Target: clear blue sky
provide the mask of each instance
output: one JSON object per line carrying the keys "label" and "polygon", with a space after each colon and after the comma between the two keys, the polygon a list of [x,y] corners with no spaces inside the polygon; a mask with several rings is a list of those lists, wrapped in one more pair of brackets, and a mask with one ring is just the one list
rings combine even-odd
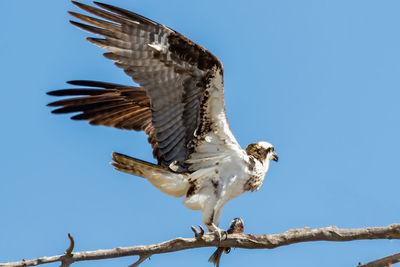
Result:
{"label": "clear blue sky", "polygon": [[[220,226],[225,228],[234,217],[243,217],[247,234],[279,233],[291,228],[336,226],[346,228],[350,227],[383,226],[400,221],[400,140],[400,2],[396,0],[379,1],[373,0],[325,0],[233,1],[139,0],[129,1],[116,0],[108,2],[134,11],[173,28],[206,47],[222,60],[225,70],[226,108],[232,131],[243,147],[254,141],[265,140],[274,144],[281,160],[277,163],[273,162],[260,191],[243,195],[229,202],[224,209]],[[144,134],[88,125],[70,120],[68,116],[53,116],[45,105],[54,99],[44,92],[67,87],[65,81],[75,79],[89,79],[131,84],[130,78],[101,55],[103,51],[85,41],[87,34],[70,25],[67,10],[79,10],[68,1],[40,0],[2,0],[0,4],[0,23],[2,27],[0,45],[1,70],[0,193],[0,262],[62,254],[68,246],[67,233],[72,233],[76,240],[76,250],[90,250],[156,243],[179,236],[192,237],[190,226],[201,224],[201,212],[186,209],[180,200],[162,194],[143,179],[117,172],[109,165],[111,152],[115,151],[152,161],[151,151]],[[270,250],[248,250],[236,249],[222,259],[222,266],[276,266],[283,267],[352,266],[400,251],[400,241],[381,240],[340,243],[306,243]],[[189,266],[213,266],[206,261],[214,249],[205,248],[154,256],[141,266]],[[134,262],[135,257],[73,264],[75,266],[126,266]]]}

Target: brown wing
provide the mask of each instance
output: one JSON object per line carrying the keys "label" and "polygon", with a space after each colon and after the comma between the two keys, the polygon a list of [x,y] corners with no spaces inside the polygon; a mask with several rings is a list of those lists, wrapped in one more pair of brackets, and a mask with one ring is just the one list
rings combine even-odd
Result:
{"label": "brown wing", "polygon": [[104,37],[104,39],[94,38],[87,38],[90,42],[110,51],[104,55],[115,62],[118,67],[123,68],[128,75],[145,90],[150,101],[151,121],[159,155],[157,155],[160,164],[179,171],[187,169],[184,162],[192,151],[190,145],[196,130],[199,126],[201,105],[207,86],[216,71],[222,73],[222,66],[218,59],[202,47],[194,43],[180,34],[162,25],[129,11],[112,6],[95,2],[101,9],[82,4],[77,2],[73,2],[78,7],[108,21],[72,12],[69,13],[87,24],[71,21],[72,24],[84,30]]}
{"label": "brown wing", "polygon": [[90,88],[80,88],[57,90],[46,93],[53,96],[81,96],[53,102],[48,104],[50,107],[61,107],[52,111],[55,114],[73,113],[80,112],[70,118],[74,120],[88,120],[91,125],[101,125],[113,127],[121,129],[143,131],[149,136],[147,141],[152,145],[154,158],[161,160],[162,156],[157,146],[154,127],[152,126],[151,119],[150,101],[144,89],[137,87],[95,81],[77,80],[67,82],[73,85],[89,87]]}

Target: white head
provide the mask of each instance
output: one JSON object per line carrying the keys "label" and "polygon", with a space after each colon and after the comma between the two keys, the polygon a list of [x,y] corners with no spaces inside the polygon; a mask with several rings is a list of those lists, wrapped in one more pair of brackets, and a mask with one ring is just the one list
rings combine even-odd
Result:
{"label": "white head", "polygon": [[271,160],[278,161],[278,155],[275,153],[273,145],[269,143],[264,141],[260,141],[260,142],[249,144],[246,149],[246,153],[250,156],[254,156],[253,157],[261,162],[263,162],[266,160]]}

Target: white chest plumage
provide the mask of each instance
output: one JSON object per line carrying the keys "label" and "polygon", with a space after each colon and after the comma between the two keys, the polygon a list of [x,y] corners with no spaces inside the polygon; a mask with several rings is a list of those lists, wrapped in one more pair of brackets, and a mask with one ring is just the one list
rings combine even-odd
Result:
{"label": "white chest plumage", "polygon": [[264,164],[250,156],[240,147],[230,130],[226,119],[223,98],[220,94],[223,94],[223,87],[222,78],[217,70],[216,75],[211,81],[206,106],[209,116],[203,120],[209,120],[211,126],[209,132],[203,136],[199,136],[194,151],[186,162],[189,166],[191,173],[189,179],[191,186],[184,201],[185,206],[191,209],[203,211],[203,222],[213,222],[218,225],[223,205],[230,200],[249,190],[253,191],[258,189],[261,185],[268,167],[268,163]]}
{"label": "white chest plumage", "polygon": [[257,160],[255,160],[248,156],[244,150],[237,146],[233,145],[225,145],[218,142],[213,142],[216,138],[215,134],[210,134],[208,140],[201,144],[193,155],[187,162],[191,164],[190,168],[197,168],[189,177],[192,190],[189,189],[188,193],[184,201],[185,206],[191,209],[203,211],[203,221],[207,226],[207,222],[213,222],[218,225],[221,214],[222,207],[230,200],[249,190],[253,191],[258,189],[261,185],[268,167],[268,162],[265,166]]}

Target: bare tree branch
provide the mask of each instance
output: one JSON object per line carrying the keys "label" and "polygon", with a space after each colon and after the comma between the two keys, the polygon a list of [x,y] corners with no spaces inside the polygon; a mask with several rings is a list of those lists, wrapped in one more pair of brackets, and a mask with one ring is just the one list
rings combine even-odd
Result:
{"label": "bare tree branch", "polygon": [[375,260],[365,264],[361,264],[361,263],[356,267],[390,267],[392,264],[400,262],[400,253],[397,253]]}
{"label": "bare tree branch", "polygon": [[25,260],[18,262],[0,263],[1,267],[33,266],[41,264],[62,261],[68,256],[72,262],[94,260],[131,256],[137,255],[141,258],[132,266],[137,266],[146,259],[152,255],[202,247],[231,247],[249,249],[272,249],[278,247],[302,242],[319,241],[347,241],[371,239],[400,239],[400,224],[392,224],[386,227],[371,227],[356,229],[339,229],[334,226],[323,228],[314,229],[306,228],[292,229],[280,234],[266,234],[262,235],[240,234],[235,234],[229,235],[226,239],[219,242],[213,234],[206,234],[199,238],[178,238],[157,244],[128,247],[119,247],[112,249],[90,251],[74,252],[70,258],[67,254],[30,260]]}
{"label": "bare tree branch", "polygon": [[128,267],[136,267],[141,263],[150,257],[150,255],[141,255],[137,261],[133,264]]}
{"label": "bare tree branch", "polygon": [[72,252],[74,248],[74,244],[75,244],[73,236],[69,233],[68,232],[68,237],[70,241],[70,244],[66,251],[64,256],[62,260],[61,259],[61,263],[60,267],[68,267],[75,261],[71,258],[73,257]]}

